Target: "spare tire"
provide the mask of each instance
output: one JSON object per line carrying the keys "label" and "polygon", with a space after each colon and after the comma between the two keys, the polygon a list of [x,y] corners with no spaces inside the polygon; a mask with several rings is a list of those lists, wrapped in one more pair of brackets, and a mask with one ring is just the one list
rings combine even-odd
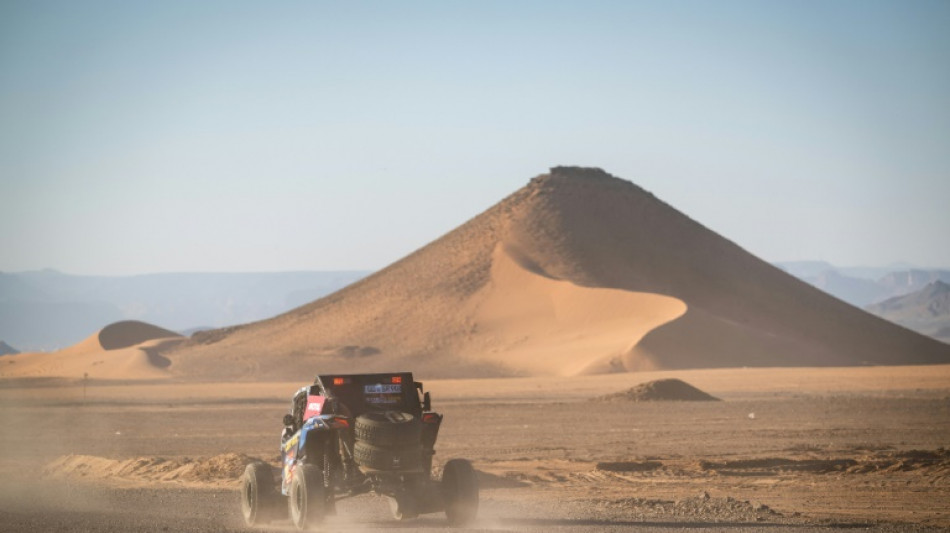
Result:
{"label": "spare tire", "polygon": [[395,471],[416,470],[421,469],[422,461],[422,451],[418,445],[398,448],[387,448],[375,446],[362,441],[356,441],[354,448],[354,459],[359,466],[374,470]]}
{"label": "spare tire", "polygon": [[383,412],[371,412],[360,415],[356,418],[354,431],[356,439],[378,447],[394,447],[419,446],[421,441],[422,425],[418,418],[408,413],[396,411],[387,411]]}

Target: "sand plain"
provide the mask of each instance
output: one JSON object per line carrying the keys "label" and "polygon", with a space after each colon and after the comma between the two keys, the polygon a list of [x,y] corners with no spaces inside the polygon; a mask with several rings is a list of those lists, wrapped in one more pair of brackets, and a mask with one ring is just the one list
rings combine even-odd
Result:
{"label": "sand plain", "polygon": [[[688,370],[570,377],[425,381],[436,408],[447,416],[437,447],[437,461],[467,456],[481,473],[483,506],[474,530],[534,531],[685,530],[759,531],[765,528],[794,531],[865,527],[886,532],[950,527],[950,365],[931,366]],[[241,531],[233,465],[247,456],[275,461],[281,419],[299,382],[237,383],[188,383],[161,381],[91,381],[71,380],[5,380],[0,383],[0,478],[0,529],[54,530],[73,523],[88,531],[150,530]],[[391,521],[383,498],[362,496],[346,502],[327,525],[327,530],[442,529],[445,524],[437,514],[406,523]],[[591,399],[653,379],[679,378],[719,398],[722,402],[598,402]],[[287,524],[276,523],[272,530],[287,530]]]}

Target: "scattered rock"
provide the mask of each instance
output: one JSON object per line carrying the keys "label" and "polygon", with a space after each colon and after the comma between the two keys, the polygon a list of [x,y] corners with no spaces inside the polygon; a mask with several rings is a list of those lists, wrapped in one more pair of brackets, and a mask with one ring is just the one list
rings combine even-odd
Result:
{"label": "scattered rock", "polygon": [[661,518],[679,520],[688,517],[714,522],[755,522],[778,518],[782,516],[764,504],[740,500],[731,497],[719,498],[710,497],[705,491],[698,496],[675,501],[632,498],[627,498],[600,503],[599,507],[621,509],[640,519]]}
{"label": "scattered rock", "polygon": [[371,346],[363,346],[347,345],[339,348],[334,351],[334,355],[345,358],[364,357],[375,355],[381,353],[378,348]]}

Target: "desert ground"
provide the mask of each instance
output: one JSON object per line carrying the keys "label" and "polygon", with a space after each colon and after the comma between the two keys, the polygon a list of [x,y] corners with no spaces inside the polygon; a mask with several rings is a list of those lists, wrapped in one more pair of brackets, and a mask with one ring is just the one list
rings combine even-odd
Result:
{"label": "desert ground", "polygon": [[[472,460],[480,475],[482,502],[478,518],[469,530],[512,531],[811,531],[858,528],[884,532],[950,529],[950,365],[896,367],[728,369],[650,372],[579,376],[425,381],[436,410],[446,414],[437,445],[437,465],[454,456]],[[238,476],[251,456],[276,463],[281,419],[301,382],[248,383],[35,379],[0,380],[0,531],[243,531],[238,500]],[[338,516],[328,517],[324,530],[363,531],[390,529],[433,531],[447,529],[443,515],[427,515],[403,523],[391,519],[386,499],[366,494],[340,503]],[[679,378],[723,401],[597,401],[599,397],[663,378]],[[275,522],[268,530],[291,530],[289,522]]]}

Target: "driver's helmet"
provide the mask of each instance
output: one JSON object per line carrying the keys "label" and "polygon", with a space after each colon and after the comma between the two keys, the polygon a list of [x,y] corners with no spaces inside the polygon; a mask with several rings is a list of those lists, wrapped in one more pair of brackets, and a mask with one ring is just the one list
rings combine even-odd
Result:
{"label": "driver's helmet", "polygon": [[298,426],[302,425],[303,420],[302,419],[306,407],[308,391],[308,387],[301,387],[294,395],[292,399],[292,414]]}

